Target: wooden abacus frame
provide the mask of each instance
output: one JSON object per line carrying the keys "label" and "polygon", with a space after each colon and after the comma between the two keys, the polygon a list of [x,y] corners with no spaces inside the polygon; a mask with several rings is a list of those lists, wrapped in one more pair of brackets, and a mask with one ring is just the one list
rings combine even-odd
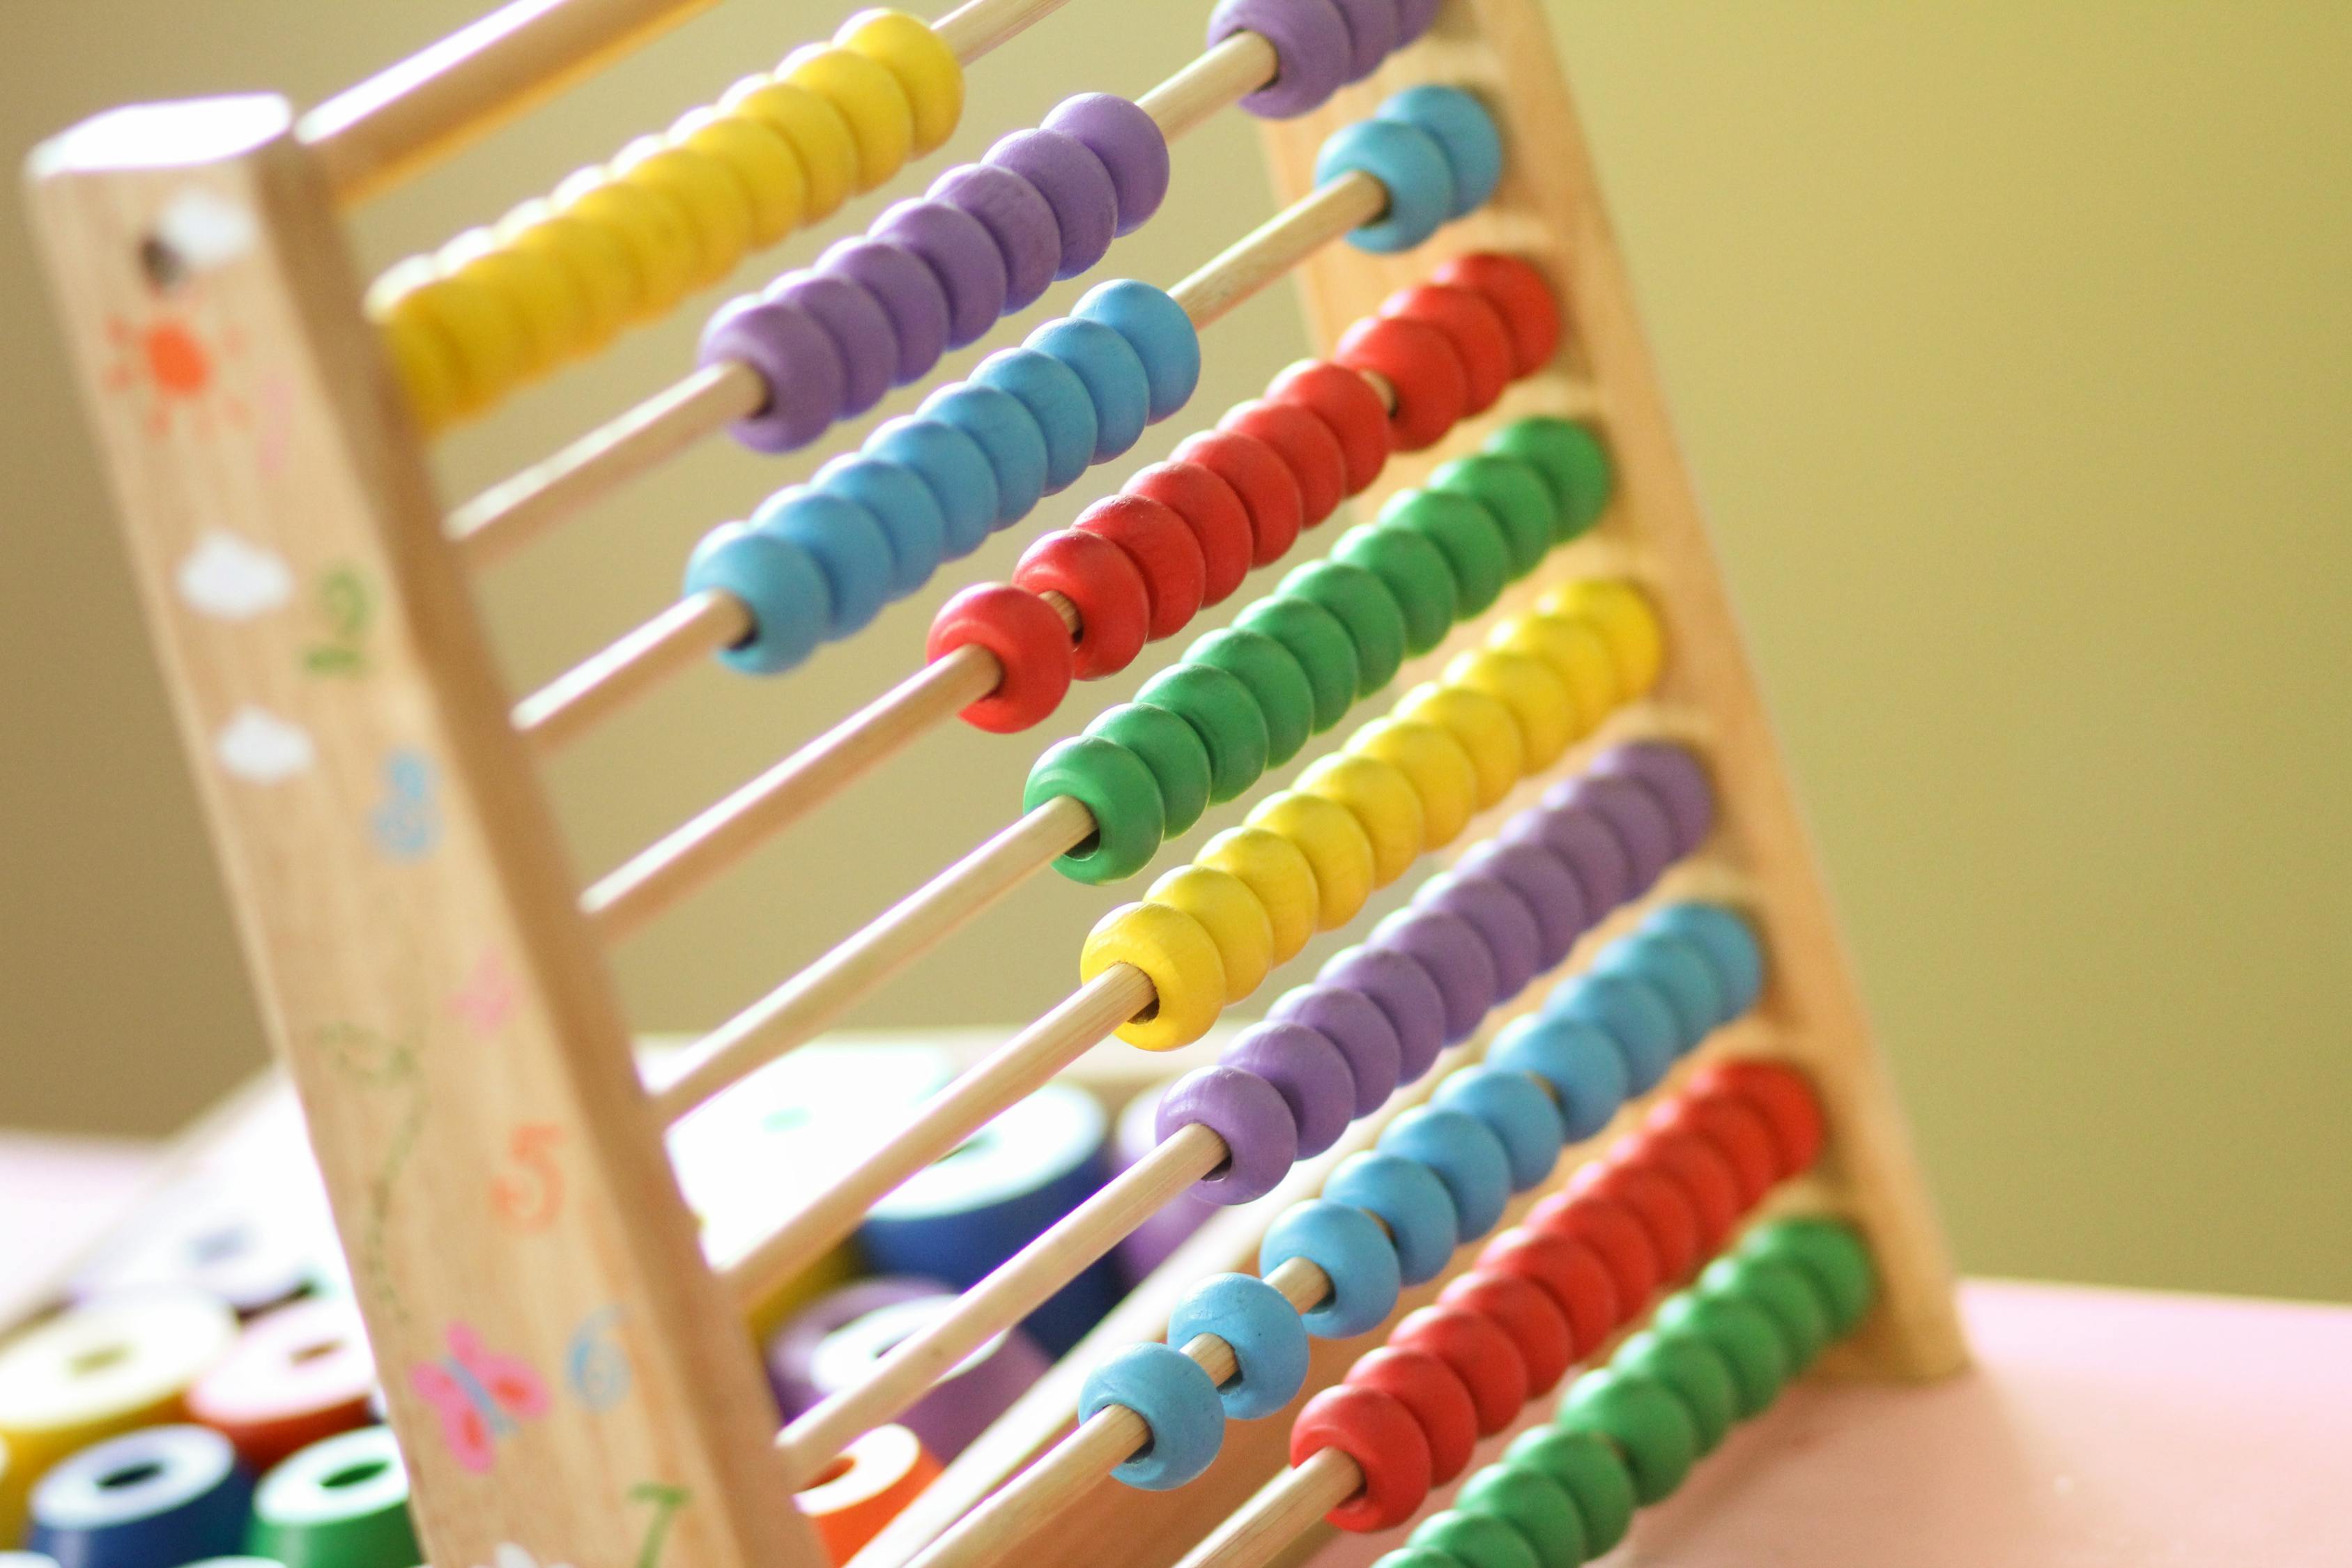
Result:
{"label": "wooden abacus frame", "polygon": [[[721,1282],[702,1259],[604,963],[425,466],[423,443],[369,322],[339,212],[710,0],[532,0],[304,117],[266,96],[122,110],[61,135],[32,160],[35,215],[275,1045],[299,1088],[410,1465],[424,1536],[446,1568],[489,1561],[500,1542],[548,1542],[585,1567],[659,1561],[704,1568],[809,1568],[825,1558],[790,1505],[763,1376]],[[1734,1047],[1797,1058],[1822,1089],[1834,1137],[1815,1195],[1864,1228],[1885,1279],[1885,1306],[1843,1361],[1874,1376],[1932,1377],[1963,1362],[1946,1258],[1862,1012],[1669,428],[1587,156],[1536,0],[1450,0],[1433,33],[1321,111],[1265,131],[1278,190],[1303,196],[1323,134],[1415,80],[1467,86],[1494,110],[1509,155],[1496,199],[1435,243],[1530,257],[1566,300],[1575,363],[1512,390],[1492,418],[1545,411],[1598,415],[1613,444],[1622,490],[1586,552],[1647,584],[1667,626],[1670,673],[1636,724],[1701,743],[1720,787],[1722,823],[1693,879],[1755,910],[1773,955],[1773,984]],[[1279,1464],[1282,1421],[1239,1427],[1208,1477],[1171,1494],[1097,1488],[1026,1553],[1038,1562],[1099,1562],[1104,1531],[1138,1544],[1127,1562],[1167,1562]],[[237,342],[249,392],[280,413],[266,440],[152,422],[112,382],[118,332],[167,305],[189,331]],[[973,1449],[862,1561],[901,1562],[1066,1425],[1077,1373],[1066,1365]],[[550,1373],[555,1414],[523,1412],[489,1435],[487,1472],[453,1454],[412,1373],[457,1356],[512,1357]],[[1302,269],[1310,321],[1321,344],[1430,263],[1328,247]],[[310,660],[317,633],[284,591],[340,577],[367,584],[382,612],[368,644],[343,661]],[[221,534],[278,563],[278,590],[205,613],[180,591],[184,563]],[[940,26],[972,57],[1059,0],[977,0]],[[1246,1215],[1214,1226],[1177,1261],[1249,1267]],[[1170,1293],[1150,1287],[1097,1331],[1111,1343],[1160,1332]],[[1324,1346],[1310,1387],[1331,1381],[1357,1346]],[[1400,457],[1370,500],[1412,480],[1427,464]]]}

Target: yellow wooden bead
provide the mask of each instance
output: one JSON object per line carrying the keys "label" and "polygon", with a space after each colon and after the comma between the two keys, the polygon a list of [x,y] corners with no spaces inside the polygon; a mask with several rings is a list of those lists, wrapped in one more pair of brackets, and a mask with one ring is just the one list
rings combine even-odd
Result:
{"label": "yellow wooden bead", "polygon": [[1395,717],[1423,721],[1441,727],[1459,743],[1474,767],[1475,809],[1484,810],[1500,802],[1527,774],[1519,732],[1508,709],[1490,695],[1438,682],[1425,682],[1406,692],[1392,710]]}
{"label": "yellow wooden bead", "polygon": [[1392,716],[1366,724],[1349,742],[1346,750],[1391,763],[1407,778],[1422,805],[1422,850],[1444,846],[1459,835],[1475,810],[1477,782],[1470,754],[1451,731],[1432,721]]}
{"label": "yellow wooden bead", "polygon": [[688,216],[671,196],[648,187],[612,178],[604,169],[582,169],[556,188],[554,202],[561,212],[604,229],[626,249],[639,283],[629,319],[639,321],[661,315],[673,307],[694,284],[698,244],[689,229]]}
{"label": "yellow wooden bead", "polygon": [[446,426],[458,416],[462,397],[454,349],[426,315],[410,305],[404,309],[404,295],[378,317],[378,325],[393,369],[419,427],[428,434]]}
{"label": "yellow wooden bead", "polygon": [[1374,850],[1368,835],[1352,810],[1323,795],[1293,788],[1268,796],[1248,814],[1247,824],[1281,835],[1302,852],[1312,870],[1318,899],[1316,915],[1316,929],[1328,931],[1345,924],[1361,909],[1374,887]]}
{"label": "yellow wooden bead", "polygon": [[496,295],[522,329],[526,349],[523,379],[538,376],[579,353],[587,331],[587,306],[570,271],[541,251],[524,251],[502,245],[488,229],[474,229],[457,237],[444,247],[439,256],[444,269]]}
{"label": "yellow wooden bead", "polygon": [[1363,832],[1372,853],[1372,887],[1391,886],[1412,866],[1427,842],[1422,797],[1409,775],[1391,761],[1368,754],[1344,752],[1323,758],[1300,773],[1292,791],[1327,799],[1347,809]]}
{"label": "yellow wooden bead", "polygon": [[1315,931],[1320,896],[1312,866],[1299,847],[1279,834],[1256,826],[1228,829],[1212,837],[1194,857],[1194,864],[1227,872],[1247,885],[1270,920],[1274,962],[1280,964],[1297,953]]}
{"label": "yellow wooden bead", "polygon": [[730,272],[750,248],[754,225],[751,195],[724,163],[700,152],[647,135],[629,143],[613,162],[613,171],[619,181],[666,195],[687,215],[693,258],[689,288],[712,284]]}
{"label": "yellow wooden bead", "polygon": [[536,200],[520,205],[499,223],[495,231],[501,243],[516,251],[543,256],[569,275],[582,309],[582,323],[574,352],[585,356],[608,342],[634,313],[644,287],[625,242],[610,226],[557,211],[551,202]]}
{"label": "yellow wooden bead", "polygon": [[909,100],[913,121],[912,152],[919,157],[943,144],[958,124],[963,105],[964,80],[961,64],[925,20],[898,10],[872,9],[853,15],[834,36],[835,44],[875,59],[890,70]]}
{"label": "yellow wooden bead", "polygon": [[785,58],[778,73],[783,79],[820,94],[835,106],[848,123],[856,149],[857,174],[854,189],[862,192],[873,190],[892,178],[908,160],[913,142],[913,110],[905,89],[888,68],[869,56],[839,47],[812,45],[794,51]]}
{"label": "yellow wooden bead", "polygon": [[1154,1003],[1116,1031],[1121,1038],[1143,1049],[1170,1050],[1201,1038],[1220,1016],[1226,989],[1222,959],[1211,933],[1194,917],[1166,904],[1129,903],[1110,910],[1091,931],[1081,950],[1081,980],[1089,982],[1121,963],[1142,971],[1157,993]]}
{"label": "yellow wooden bead", "polygon": [[731,174],[748,198],[751,216],[751,244],[761,247],[775,244],[800,225],[807,208],[807,183],[798,155],[779,132],[762,121],[707,107],[691,111],[673,125],[668,137],[673,143],[718,162]]}
{"label": "yellow wooden bead", "polygon": [[1496,626],[1487,638],[1488,647],[1504,651],[1528,654],[1541,658],[1570,691],[1577,709],[1577,738],[1591,732],[1623,699],[1615,658],[1597,626],[1590,619],[1534,610],[1514,616]]}
{"label": "yellow wooden bead", "polygon": [[1484,648],[1466,651],[1446,664],[1444,682],[1491,697],[1504,704],[1519,733],[1523,778],[1549,767],[1578,735],[1578,712],[1567,687],[1540,658],[1527,654]]}
{"label": "yellow wooden bead", "polygon": [[487,407],[520,381],[530,358],[524,327],[506,300],[478,279],[463,279],[446,273],[430,260],[421,258],[391,270],[378,282],[370,312],[392,321],[412,316],[427,321],[450,352],[450,363],[456,374],[455,412],[462,416]]}
{"label": "yellow wooden bead", "polygon": [[1274,962],[1275,939],[1269,913],[1246,883],[1230,872],[1202,864],[1176,868],[1157,879],[1148,890],[1146,901],[1175,908],[1200,922],[1216,944],[1224,976],[1224,1002],[1231,1003],[1245,997],[1263,983]]}
{"label": "yellow wooden bead", "polygon": [[803,86],[782,81],[771,75],[757,75],[738,82],[720,99],[722,110],[765,125],[782,136],[800,159],[806,189],[804,225],[821,221],[837,209],[856,186],[859,162],[856,140],[848,121],[829,99]]}
{"label": "yellow wooden bead", "polygon": [[1663,631],[1648,596],[1629,583],[1611,579],[1580,580],[1547,594],[1538,600],[1538,610],[1590,619],[1598,628],[1616,659],[1625,700],[1646,695],[1657,680],[1664,658]]}

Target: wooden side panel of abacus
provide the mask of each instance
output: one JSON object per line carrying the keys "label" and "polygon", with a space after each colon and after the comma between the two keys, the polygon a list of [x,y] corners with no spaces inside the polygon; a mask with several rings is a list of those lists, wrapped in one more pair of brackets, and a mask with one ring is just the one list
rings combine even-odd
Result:
{"label": "wooden side panel of abacus", "polygon": [[[1947,1249],[1869,1026],[1669,419],[1555,46],[1537,0],[1450,0],[1430,37],[1312,116],[1264,128],[1278,195],[1286,200],[1310,187],[1315,153],[1331,131],[1370,113],[1391,93],[1419,81],[1445,82],[1473,90],[1495,113],[1505,138],[1505,182],[1490,206],[1444,231],[1448,249],[1497,249],[1528,256],[1547,272],[1564,303],[1571,348],[1619,466],[1620,497],[1594,539],[1569,554],[1570,563],[1615,562],[1649,589],[1667,629],[1667,672],[1655,699],[1658,724],[1700,742],[1718,784],[1722,821],[1706,856],[1738,879],[1764,933],[1773,975],[1761,1016],[1821,1087],[1833,1134],[1824,1174],[1832,1203],[1864,1226],[1886,1281],[1886,1310],[1842,1359],[1852,1371],[1919,1379],[1954,1372],[1966,1362]],[[1391,290],[1427,275],[1426,255],[1382,258],[1336,246],[1304,265],[1299,274],[1313,335],[1324,346]],[[1554,408],[1571,382],[1557,374],[1517,387],[1488,422]],[[1401,460],[1383,476],[1381,492],[1419,481],[1427,464]]]}
{"label": "wooden side panel of abacus", "polygon": [[131,554],[275,1044],[299,1086],[436,1562],[461,1568],[525,1553],[584,1568],[814,1568],[824,1557],[784,1495],[771,1455],[774,1414],[748,1340],[706,1267],[637,1080],[610,980],[574,905],[574,883],[441,524],[418,445],[360,308],[361,287],[319,171],[278,100],[249,98],[117,111],[57,138],[31,161],[32,207],[131,544]]}

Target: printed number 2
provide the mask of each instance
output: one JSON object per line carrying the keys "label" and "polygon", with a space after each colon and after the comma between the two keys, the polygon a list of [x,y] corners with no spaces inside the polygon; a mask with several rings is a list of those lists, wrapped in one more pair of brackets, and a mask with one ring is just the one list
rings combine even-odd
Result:
{"label": "printed number 2", "polygon": [[670,1527],[677,1513],[690,1500],[691,1493],[688,1489],[654,1482],[642,1482],[632,1488],[629,1494],[630,1500],[650,1503],[655,1510],[644,1535],[635,1568],[658,1568]]}

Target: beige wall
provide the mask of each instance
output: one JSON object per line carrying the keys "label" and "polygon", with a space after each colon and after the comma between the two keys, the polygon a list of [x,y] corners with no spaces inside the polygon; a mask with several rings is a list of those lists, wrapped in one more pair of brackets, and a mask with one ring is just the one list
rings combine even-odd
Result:
{"label": "beige wall", "polygon": [[[1556,17],[1732,579],[1963,1262],[1975,1270],[2352,1298],[2352,1171],[2342,1131],[2352,1107],[2352,837],[2343,782],[2352,768],[2352,10],[2313,4],[1622,5],[1553,0]],[[105,509],[13,210],[0,216],[0,304],[10,363],[0,385],[0,1122],[161,1131],[259,1061],[252,1013]],[[956,731],[790,838],[622,954],[622,979],[647,1025],[690,1027],[733,1007],[1009,814],[1035,745]],[[268,85],[310,100],[466,18],[477,0],[324,5],[281,0],[10,0],[0,66],[0,145],[13,149],[111,101]],[[599,868],[910,665],[932,595],[794,679],[763,686],[710,673],[581,749],[552,774],[584,871]],[[505,205],[824,28],[834,5],[741,0],[364,217],[362,247],[382,260]],[[787,471],[714,448],[496,574],[487,595],[516,684],[532,683],[665,600],[690,542]],[[1056,994],[1103,895],[1045,878],[866,1013],[866,1022],[1013,1021]],[[1024,124],[1075,87],[1138,92],[1190,49],[1202,0],[1081,0],[975,76],[971,126]],[[694,323],[681,319],[449,446],[453,494],[618,405],[686,360]],[[1252,136],[1230,118],[1184,144],[1167,215],[1112,264],[1166,283],[1265,208]],[[1292,302],[1279,290],[1213,333],[1202,410],[1245,395],[1301,346]],[[1002,539],[960,572],[1001,576],[1016,542]]]}

